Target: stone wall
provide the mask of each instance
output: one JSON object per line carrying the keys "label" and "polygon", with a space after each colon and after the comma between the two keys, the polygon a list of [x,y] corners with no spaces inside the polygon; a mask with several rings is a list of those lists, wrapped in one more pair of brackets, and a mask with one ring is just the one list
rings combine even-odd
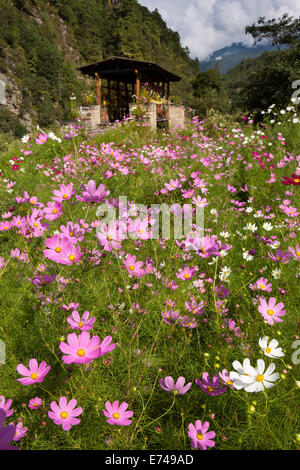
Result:
{"label": "stone wall", "polygon": [[171,105],[173,104],[169,105],[169,129],[174,128],[178,126],[183,126],[185,122],[185,111],[183,106],[181,106]]}
{"label": "stone wall", "polygon": [[100,105],[93,105],[95,106],[87,107],[80,107],[79,110],[79,118],[83,123],[86,127],[88,127],[92,129],[96,129],[101,123],[100,112]]}

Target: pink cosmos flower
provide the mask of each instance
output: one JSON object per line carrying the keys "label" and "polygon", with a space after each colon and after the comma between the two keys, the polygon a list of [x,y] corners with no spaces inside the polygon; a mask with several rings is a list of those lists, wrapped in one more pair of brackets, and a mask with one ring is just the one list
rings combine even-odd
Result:
{"label": "pink cosmos flower", "polygon": [[116,221],[109,225],[108,227],[105,223],[101,223],[98,228],[97,226],[96,235],[104,249],[106,251],[120,250],[122,246],[120,242],[125,239],[124,235],[127,229],[126,224],[122,222]]}
{"label": "pink cosmos flower", "polygon": [[[23,425],[22,421],[19,421],[15,428],[15,433],[13,439],[14,441],[18,441],[22,438],[26,436],[28,428],[27,427],[23,427]],[[9,424],[14,426],[14,423]]]}
{"label": "pink cosmos flower", "polygon": [[28,407],[31,409],[38,409],[42,404],[42,400],[38,397],[34,397],[36,398],[32,398],[29,402]]}
{"label": "pink cosmos flower", "polygon": [[198,197],[193,197],[192,202],[192,203],[201,208],[203,208],[209,205],[209,203],[208,203],[206,198],[201,198],[201,196],[196,196]]}
{"label": "pink cosmos flower", "polygon": [[250,284],[249,287],[250,289],[255,290],[260,289],[258,290],[263,290],[267,292],[271,292],[272,290],[272,285],[273,284],[269,283],[268,279],[262,278],[261,276],[261,278],[257,280],[255,284]]}
{"label": "pink cosmos flower", "polygon": [[50,370],[51,366],[47,366],[45,361],[40,362],[42,363],[38,367],[38,363],[36,359],[30,359],[29,364],[29,370],[24,365],[20,364],[16,367],[17,372],[26,377],[19,379],[15,379],[20,382],[24,385],[28,385],[37,383],[41,383]]}
{"label": "pink cosmos flower", "polygon": [[6,403],[5,401],[5,397],[4,396],[0,396],[0,410],[3,410],[5,413],[7,418],[13,414],[14,410],[15,409],[10,409],[10,407],[12,403],[12,399],[8,399]]}
{"label": "pink cosmos flower", "polygon": [[165,185],[164,185],[167,190],[172,191],[178,189],[176,188],[181,188],[181,184],[178,179],[174,180],[171,179],[169,182],[170,183],[165,183]]}
{"label": "pink cosmos flower", "polygon": [[82,421],[76,417],[81,415],[83,411],[81,407],[75,408],[77,404],[77,400],[72,398],[68,404],[66,397],[61,397],[58,404],[54,401],[51,402],[50,407],[52,411],[49,411],[48,414],[49,418],[53,420],[54,423],[58,425],[62,425],[62,430],[69,431],[72,425],[78,425]]}
{"label": "pink cosmos flower", "polygon": [[16,427],[12,424],[8,424],[10,425],[4,427],[4,423],[6,416],[5,412],[0,408],[0,450],[18,450],[18,447],[11,446],[8,444],[12,441],[16,431]]}
{"label": "pink cosmos flower", "polygon": [[176,272],[177,279],[178,278],[184,281],[191,280],[195,273],[195,268],[193,268],[185,267],[184,269],[179,269],[177,274]]}
{"label": "pink cosmos flower", "polygon": [[223,369],[222,372],[219,372],[219,376],[221,380],[222,380],[224,384],[228,386],[232,389],[234,389],[234,387],[233,382],[229,376],[229,374],[227,370],[225,369]]}
{"label": "pink cosmos flower", "polygon": [[77,311],[76,310],[72,312],[72,315],[67,318],[67,321],[73,329],[79,329],[82,331],[87,331],[92,329],[94,325],[96,319],[95,317],[89,318],[89,312],[85,311],[82,316],[82,319]]}
{"label": "pink cosmos flower", "polygon": [[106,409],[102,409],[102,410],[104,414],[109,419],[105,420],[108,421],[106,422],[112,425],[116,424],[120,426],[127,426],[131,424],[133,420],[127,419],[132,417],[133,415],[133,411],[126,411],[128,407],[128,403],[124,402],[119,406],[119,402],[118,401],[114,401],[112,405],[108,400],[105,404]]}
{"label": "pink cosmos flower", "polygon": [[214,447],[215,443],[212,439],[216,436],[214,431],[207,432],[209,428],[210,424],[206,421],[202,424],[201,420],[197,420],[194,426],[191,422],[188,427],[188,435],[191,440],[191,446],[195,449],[199,448],[201,450],[205,450],[209,447]]}
{"label": "pink cosmos flower", "polygon": [[75,244],[79,242],[83,241],[84,237],[85,230],[83,228],[82,229],[78,223],[73,224],[70,220],[66,226],[62,225],[60,227],[61,232],[66,236],[69,237],[71,242]]}
{"label": "pink cosmos flower", "polygon": [[116,344],[110,344],[112,340],[111,336],[106,337],[100,345],[100,338],[97,336],[93,336],[92,339],[87,331],[83,331],[78,338],[75,333],[69,334],[67,337],[68,344],[61,342],[59,347],[62,352],[66,354],[66,355],[62,357],[63,360],[66,364],[77,363],[81,364],[89,362],[115,349]]}
{"label": "pink cosmos flower", "polygon": [[60,217],[62,213],[62,205],[60,202],[54,201],[56,202],[47,202],[47,207],[44,208],[44,218],[50,221],[52,221]]}
{"label": "pink cosmos flower", "polygon": [[45,244],[46,248],[43,252],[44,256],[49,259],[58,263],[63,264],[70,265],[79,261],[83,254],[80,250],[80,247],[73,244],[69,237],[67,237],[62,234],[58,234],[50,238],[46,239]]}
{"label": "pink cosmos flower", "polygon": [[75,310],[79,307],[79,303],[75,303],[71,302],[72,303],[67,304],[69,305],[63,304],[61,308],[66,311],[71,311]]}
{"label": "pink cosmos flower", "polygon": [[142,268],[143,263],[142,261],[136,262],[136,256],[131,256],[129,253],[126,257],[125,264],[124,262],[125,266],[129,274],[139,277],[143,276],[145,273],[143,269]]}
{"label": "pink cosmos flower", "polygon": [[280,317],[284,316],[286,312],[284,309],[284,304],[281,302],[276,305],[276,298],[272,297],[271,296],[268,303],[263,299],[260,300],[260,306],[259,304],[258,310],[262,315],[265,320],[266,320],[268,324],[273,325],[275,321],[276,322],[281,322],[283,321]]}
{"label": "pink cosmos flower", "polygon": [[219,252],[220,246],[214,238],[209,236],[201,237],[197,234],[192,238],[187,236],[186,242],[187,248],[190,249],[196,250],[197,254],[202,258],[207,258],[211,256],[215,257],[216,256],[220,256]]}
{"label": "pink cosmos flower", "polygon": [[35,139],[36,144],[41,145],[45,144],[46,143],[48,139],[48,135],[47,134],[43,134],[39,133],[37,136],[36,141]]}
{"label": "pink cosmos flower", "polygon": [[189,390],[192,385],[192,382],[190,382],[186,385],[184,385],[185,381],[185,377],[179,377],[174,385],[174,381],[172,377],[168,376],[163,379],[160,379],[159,381],[162,389],[168,393],[172,393],[175,395],[180,394],[178,395],[182,395],[184,394]]}
{"label": "pink cosmos flower", "polygon": [[55,201],[60,202],[60,203],[69,199],[75,194],[75,190],[72,182],[71,181],[68,185],[62,184],[60,185],[60,189],[58,190],[54,190],[53,192],[54,196],[51,198]]}

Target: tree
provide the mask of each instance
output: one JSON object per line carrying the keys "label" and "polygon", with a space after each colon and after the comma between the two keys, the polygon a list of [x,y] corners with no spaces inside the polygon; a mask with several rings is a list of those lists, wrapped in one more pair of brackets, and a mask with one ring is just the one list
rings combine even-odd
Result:
{"label": "tree", "polygon": [[254,45],[264,40],[272,41],[272,45],[277,47],[280,51],[280,45],[294,45],[300,42],[300,17],[295,19],[286,13],[280,18],[276,19],[266,20],[265,17],[258,17],[257,24],[253,23],[251,26],[247,26],[245,30],[246,34],[250,34],[254,40]]}
{"label": "tree", "polygon": [[195,99],[194,107],[196,107],[197,111],[200,116],[206,116],[209,109],[214,109],[223,112],[227,112],[229,107],[228,97],[224,85],[224,81],[221,75],[219,67],[217,65],[215,68],[203,72],[199,72],[192,83],[193,94]]}

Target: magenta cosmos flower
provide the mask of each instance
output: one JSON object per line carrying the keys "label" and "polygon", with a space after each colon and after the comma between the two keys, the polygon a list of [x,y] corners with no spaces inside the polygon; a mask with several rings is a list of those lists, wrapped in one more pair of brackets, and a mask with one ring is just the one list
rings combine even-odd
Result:
{"label": "magenta cosmos flower", "polygon": [[4,396],[0,396],[0,412],[2,409],[5,413],[6,417],[8,417],[12,415],[14,411],[14,409],[10,409],[12,403],[12,399],[9,399],[6,401]]}
{"label": "magenta cosmos flower", "polygon": [[96,319],[95,317],[89,318],[89,312],[87,311],[83,312],[82,319],[77,311],[76,310],[72,312],[72,315],[67,318],[67,321],[73,329],[79,329],[82,331],[87,331],[92,329],[94,325]]}
{"label": "magenta cosmos flower", "polygon": [[99,203],[103,201],[109,194],[109,190],[106,190],[106,188],[104,184],[100,184],[97,189],[96,184],[97,183],[93,180],[89,180],[87,186],[81,185],[81,186],[83,190],[82,196],[77,196],[77,199],[84,202],[93,203]]}
{"label": "magenta cosmos flower", "polygon": [[191,422],[188,427],[188,435],[191,440],[191,446],[195,449],[199,448],[201,450],[205,450],[209,447],[214,447],[215,443],[212,439],[216,436],[214,431],[207,432],[209,428],[210,424],[206,421],[202,424],[201,420],[197,420],[194,426]]}
{"label": "magenta cosmos flower", "polygon": [[108,421],[106,422],[112,425],[116,424],[120,426],[127,426],[131,424],[133,420],[127,419],[130,418],[134,415],[132,411],[126,411],[128,407],[128,403],[124,402],[119,406],[119,402],[118,401],[114,401],[112,405],[108,400],[105,404],[106,409],[102,410],[104,414],[109,419],[105,420]]}
{"label": "magenta cosmos flower", "polygon": [[261,299],[260,304],[258,308],[259,311],[267,322],[268,324],[273,325],[275,321],[276,322],[281,322],[283,321],[280,317],[284,316],[286,312],[284,309],[284,304],[281,302],[276,305],[276,300],[274,297],[270,297],[268,304],[264,299]]}
{"label": "magenta cosmos flower", "polygon": [[182,395],[184,394],[189,390],[192,385],[192,381],[186,385],[184,385],[185,381],[185,378],[181,376],[177,380],[175,385],[172,377],[168,376],[163,379],[160,379],[159,381],[162,389],[168,393],[172,393],[175,395],[180,394],[178,395]]}
{"label": "magenta cosmos flower", "polygon": [[12,424],[9,425],[4,427],[4,423],[6,416],[5,411],[0,408],[0,450],[18,450],[18,447],[11,446],[8,444],[12,441],[16,431],[16,427]]}
{"label": "magenta cosmos flower", "polygon": [[83,364],[91,361],[115,349],[116,344],[110,344],[112,340],[111,336],[106,337],[100,345],[100,338],[97,336],[93,336],[92,339],[87,331],[83,331],[78,337],[75,333],[69,334],[67,337],[68,344],[61,342],[59,347],[62,352],[66,354],[66,355],[62,357],[63,361],[67,364],[76,363]]}
{"label": "magenta cosmos flower", "polygon": [[53,420],[56,425],[62,425],[62,430],[69,431],[72,425],[78,425],[82,421],[76,417],[81,415],[83,411],[81,407],[75,408],[77,404],[77,400],[72,398],[68,404],[66,397],[61,397],[58,404],[54,401],[51,402],[50,407],[52,411],[49,411],[48,414],[49,418]]}
{"label": "magenta cosmos flower", "polygon": [[196,377],[195,382],[202,390],[202,391],[209,395],[214,396],[216,396],[225,393],[227,389],[227,387],[222,387],[222,384],[220,379],[219,376],[215,375],[213,377],[210,381],[210,378],[208,372],[204,372],[202,375],[202,382],[197,378]]}
{"label": "magenta cosmos flower", "polygon": [[16,367],[17,372],[26,377],[19,379],[15,379],[20,382],[24,385],[28,385],[36,383],[41,383],[49,371],[52,366],[47,366],[45,361],[41,362],[39,367],[37,360],[33,358],[29,362],[29,370],[24,365],[20,364]]}

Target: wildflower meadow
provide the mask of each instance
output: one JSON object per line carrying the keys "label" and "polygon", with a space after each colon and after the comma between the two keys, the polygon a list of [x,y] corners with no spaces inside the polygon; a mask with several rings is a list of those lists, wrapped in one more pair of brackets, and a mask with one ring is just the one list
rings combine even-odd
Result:
{"label": "wildflower meadow", "polygon": [[202,121],[196,116],[183,127],[153,132],[139,121],[125,120],[101,135],[91,137],[79,123],[63,135],[42,129],[11,143],[0,156],[0,449],[43,450],[186,450],[190,452],[224,450],[295,450],[300,448],[299,410],[300,360],[299,282],[300,241],[299,237],[300,127],[297,111],[293,106],[280,110],[272,105],[262,113],[260,124],[254,124],[250,115],[237,120],[216,114]]}

